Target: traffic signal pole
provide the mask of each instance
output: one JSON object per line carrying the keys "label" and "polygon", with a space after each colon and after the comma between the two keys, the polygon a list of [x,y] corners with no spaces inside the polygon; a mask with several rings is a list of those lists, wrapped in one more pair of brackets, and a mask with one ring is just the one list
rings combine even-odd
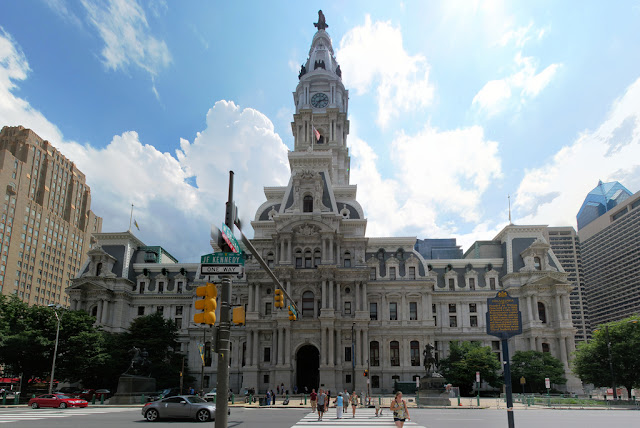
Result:
{"label": "traffic signal pole", "polygon": [[[232,281],[230,276],[227,275],[222,278],[220,304],[220,317],[218,341],[218,354],[216,404],[215,428],[227,428],[228,424],[229,371],[230,332],[231,320],[231,309]],[[234,213],[235,209],[233,199],[233,183],[234,173],[230,170],[229,177],[229,189],[228,200],[226,204],[225,224],[229,229],[233,230],[234,224]]]}

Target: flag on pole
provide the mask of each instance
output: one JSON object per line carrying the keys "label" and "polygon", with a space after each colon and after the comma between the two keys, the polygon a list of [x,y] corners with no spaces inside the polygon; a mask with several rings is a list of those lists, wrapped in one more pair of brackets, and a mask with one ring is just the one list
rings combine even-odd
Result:
{"label": "flag on pole", "polygon": [[317,129],[314,126],[312,127],[314,135],[316,139],[316,143],[320,139],[321,135]]}
{"label": "flag on pole", "polygon": [[134,224],[137,229],[140,230],[139,226],[136,220],[134,218]]}

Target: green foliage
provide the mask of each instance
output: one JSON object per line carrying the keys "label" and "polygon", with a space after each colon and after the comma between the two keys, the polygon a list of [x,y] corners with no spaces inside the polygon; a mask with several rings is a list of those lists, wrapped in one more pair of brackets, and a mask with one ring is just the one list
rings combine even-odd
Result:
{"label": "green foliage", "polygon": [[481,380],[488,383],[492,387],[496,388],[501,386],[503,383],[502,379],[498,372],[501,368],[501,364],[493,353],[490,347],[482,347],[478,342],[452,342],[450,348],[450,355],[439,363],[443,375],[448,382],[460,388],[461,395],[465,396],[469,396],[474,388],[476,372],[480,372]]}
{"label": "green foliage", "polygon": [[541,393],[546,392],[545,383],[545,379],[547,376],[552,384],[565,384],[564,369],[562,362],[550,354],[536,351],[516,351],[511,360],[512,387],[515,392],[521,391],[520,378],[524,377],[526,381],[525,388],[526,392],[537,392]]}
{"label": "green foliage", "polygon": [[[611,343],[611,362],[617,385],[625,386],[629,392],[634,387],[640,387],[640,361],[637,356],[640,348],[640,315],[635,315],[625,319],[603,325],[593,332],[591,341],[579,344],[573,362],[573,371],[584,383],[592,383],[598,387],[611,387],[612,383],[607,346],[607,342]],[[609,339],[607,339],[607,327]]]}

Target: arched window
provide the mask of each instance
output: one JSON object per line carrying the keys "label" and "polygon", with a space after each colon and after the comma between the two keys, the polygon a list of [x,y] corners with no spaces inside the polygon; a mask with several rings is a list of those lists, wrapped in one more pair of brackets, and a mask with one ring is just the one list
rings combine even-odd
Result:
{"label": "arched window", "polygon": [[310,250],[306,250],[308,251],[305,251],[305,268],[311,268],[313,267],[312,262],[312,254]]}
{"label": "arched window", "polygon": [[546,313],[546,309],[544,304],[542,302],[538,302],[538,314],[539,318],[542,323],[547,323]]}
{"label": "arched window", "polygon": [[344,262],[343,260],[344,266],[345,268],[350,267],[351,267],[351,256],[349,251],[348,251],[344,253]]}
{"label": "arched window", "polygon": [[298,268],[302,268],[303,266],[303,261],[302,254],[301,250],[297,249],[295,255],[295,267]]}
{"label": "arched window", "polygon": [[377,341],[371,341],[370,344],[370,358],[369,358],[371,367],[372,366],[379,366],[380,362],[379,361],[379,342]]}
{"label": "arched window", "polygon": [[534,266],[535,270],[541,270],[541,261],[539,257],[534,257]]}
{"label": "arched window", "polygon": [[410,344],[410,349],[411,365],[414,366],[420,366],[420,357],[419,342],[417,341],[411,341]]}
{"label": "arched window", "polygon": [[316,249],[314,253],[314,263],[315,267],[321,265],[321,253],[319,249]]}
{"label": "arched window", "polygon": [[550,345],[547,343],[542,343],[542,352],[545,353],[549,353],[550,351]]}
{"label": "arched window", "polygon": [[310,291],[305,291],[302,296],[302,317],[314,317],[314,294]]}
{"label": "arched window", "polygon": [[96,317],[97,317],[98,306],[94,306],[91,311],[91,316]]}
{"label": "arched window", "polygon": [[305,195],[303,199],[303,212],[313,212],[313,197],[310,195]]}
{"label": "arched window", "polygon": [[98,263],[96,267],[96,276],[100,276],[102,269],[102,263]]}
{"label": "arched window", "polygon": [[390,344],[390,354],[391,366],[400,366],[399,341],[391,341]]}
{"label": "arched window", "polygon": [[144,294],[145,290],[145,285],[147,284],[143,281],[139,283],[141,284],[140,285],[139,294]]}

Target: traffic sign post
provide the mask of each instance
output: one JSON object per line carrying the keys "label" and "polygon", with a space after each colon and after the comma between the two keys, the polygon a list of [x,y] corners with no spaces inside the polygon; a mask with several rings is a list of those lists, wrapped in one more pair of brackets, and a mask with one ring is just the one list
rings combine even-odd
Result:
{"label": "traffic sign post", "polygon": [[477,404],[479,408],[480,406],[480,398],[479,394],[480,384],[480,372],[476,372],[476,380],[477,398]]}
{"label": "traffic sign post", "polygon": [[513,401],[511,381],[510,360],[508,346],[508,338],[522,333],[522,319],[518,299],[510,296],[506,291],[499,291],[495,298],[487,298],[487,303],[486,324],[487,334],[495,336],[500,338],[503,352],[504,376],[505,388],[507,404],[508,428],[514,428]]}

